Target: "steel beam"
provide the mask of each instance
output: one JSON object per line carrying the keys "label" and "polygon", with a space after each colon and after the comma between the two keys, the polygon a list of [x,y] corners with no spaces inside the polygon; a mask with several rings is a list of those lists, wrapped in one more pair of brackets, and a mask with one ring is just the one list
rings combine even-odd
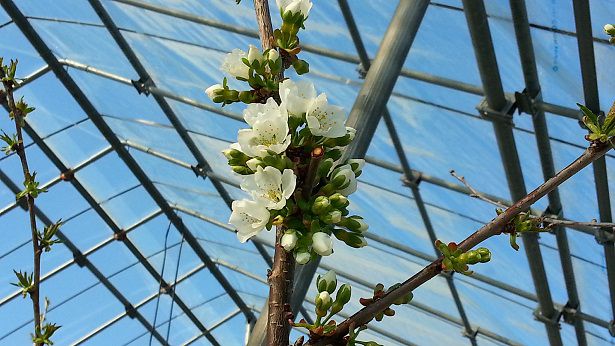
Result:
{"label": "steel beam", "polygon": [[[249,318],[254,318],[252,313],[219,270],[212,262],[205,251],[169,205],[136,161],[126,150],[100,114],[71,77],[63,68],[55,56],[31,25],[13,1],[3,1],[1,5],[44,60],[49,65],[56,76],[81,107],[128,167],[176,228],[184,237],[199,258],[203,261],[230,296]],[[180,299],[176,299],[177,304],[203,332],[207,330],[198,319]],[[88,196],[85,190],[77,188],[87,200]],[[218,343],[209,333],[210,343]],[[153,269],[150,273],[155,276],[160,275]],[[76,180],[72,179],[73,184],[77,187]],[[60,160],[55,164],[63,165]],[[96,209],[100,209],[96,205],[92,205]],[[129,243],[125,242],[130,248]]]}
{"label": "steel beam", "polygon": [[[128,315],[125,312],[119,314],[110,320],[104,323],[79,339],[71,345],[74,346],[82,344],[86,342],[103,331],[110,327],[117,322]],[[178,280],[169,287],[174,289],[178,285],[184,281],[188,279],[197,273],[201,270],[205,268],[205,265],[201,263],[177,279]],[[140,302],[134,306],[138,309],[157,298],[161,293],[159,291],[152,294],[144,299]],[[221,294],[209,299],[210,301],[219,298],[224,294]],[[139,336],[146,335],[143,334]]]}
{"label": "steel beam", "polygon": [[[437,237],[428,213],[419,188],[419,180],[415,179],[407,157],[391,116],[386,105],[382,109],[382,116],[402,167],[407,185],[410,189],[424,225],[434,249],[436,256],[438,256],[439,252],[435,245]],[[364,45],[349,5],[346,0],[337,0],[343,15],[352,39],[364,69],[369,72],[371,66],[371,62]],[[476,335],[471,326],[452,276],[445,276],[445,277],[457,309],[463,323],[463,335],[468,337],[472,345],[477,346]]]}
{"label": "steel beam", "polygon": [[[147,85],[154,88],[156,87],[155,81],[151,77],[147,71],[102,4],[99,0],[89,0],[89,2],[117,44],[139,76],[139,83],[143,86]],[[153,94],[154,99],[171,123],[182,140],[198,163],[198,167],[203,173],[202,177],[205,179],[212,168],[195,143],[182,123],[166,100],[164,96],[157,94]],[[211,180],[212,184],[230,209],[233,199],[221,183],[216,180]],[[256,248],[263,257],[268,265],[272,265],[271,259],[266,251],[255,243]],[[247,319],[251,314],[250,310],[242,309]]]}
{"label": "steel beam", "polygon": [[[589,1],[587,0],[573,0],[573,4],[578,45],[585,103],[586,106],[596,114],[600,113],[599,93],[598,89],[593,42]],[[603,222],[612,222],[612,216],[608,182],[608,176],[606,162],[603,157],[593,162],[593,169],[598,205],[600,220]],[[605,241],[603,245],[604,249],[611,306],[612,319],[611,324],[615,326],[615,249],[613,241]],[[600,230],[600,232],[607,232],[607,230]]]}
{"label": "steel beam", "polygon": [[[485,94],[487,108],[484,112],[496,114],[493,125],[511,196],[514,201],[518,200],[527,195],[520,162],[510,122],[506,121],[508,104],[503,90],[485,8],[483,0],[463,0],[464,11],[468,25]],[[536,316],[545,324],[550,344],[555,345],[562,345],[561,336],[559,332],[558,313],[554,308],[536,232],[523,235],[523,241],[524,247],[539,300],[539,310]],[[503,113],[503,119],[498,119],[500,113]]]}
{"label": "steel beam", "polygon": [[[112,1],[158,13],[176,18],[211,27],[252,38],[258,39],[258,31],[227,24],[208,18],[203,17],[190,13],[164,7],[144,2],[140,0],[112,0]],[[477,95],[483,95],[482,87],[426,73],[414,70],[404,69],[400,71],[400,76],[444,87]],[[333,59],[349,63],[359,64],[360,60],[357,56],[316,46],[302,44],[302,50],[311,53]],[[545,111],[575,119],[579,119],[582,113],[578,110],[543,102],[536,105]]]}
{"label": "steel beam", "polygon": [[[130,302],[98,269],[79,249],[60,229],[56,234],[56,236],[71,252],[75,258],[79,258],[81,262],[112,294],[125,308],[127,313],[129,313],[141,323],[158,341],[164,345],[169,345],[166,341],[153,327],[147,320]],[[14,194],[21,192],[21,189],[5,175],[1,170],[0,175],[3,175],[2,180]],[[34,211],[38,219],[47,226],[52,225],[54,222],[42,212],[39,207],[35,207]]]}
{"label": "steel beam", "polygon": [[[525,0],[510,0],[510,4],[518,47],[526,87],[525,94],[530,98],[532,103],[542,101],[541,91],[529,23]],[[580,304],[569,246],[565,227],[559,226],[554,231],[558,247],[560,260],[568,297],[567,305],[576,312],[580,312]],[[545,181],[555,176],[555,168],[544,111],[532,107],[531,113],[543,175]],[[563,218],[562,206],[558,189],[554,189],[548,196],[548,212]],[[583,320],[574,316],[568,316],[564,314],[564,318],[572,319],[574,325],[578,345],[587,345]]]}

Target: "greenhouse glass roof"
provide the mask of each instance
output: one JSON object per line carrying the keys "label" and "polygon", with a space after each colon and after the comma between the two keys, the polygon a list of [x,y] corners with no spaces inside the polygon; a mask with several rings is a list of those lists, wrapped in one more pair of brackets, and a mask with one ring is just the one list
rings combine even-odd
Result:
{"label": "greenhouse glass roof", "polygon": [[[37,108],[28,118],[26,144],[31,167],[49,191],[37,199],[37,215],[41,225],[63,219],[62,244],[43,257],[43,293],[51,299],[48,319],[63,326],[54,338],[57,345],[211,345],[243,345],[248,327],[258,317],[268,293],[266,274],[273,248],[273,233],[262,232],[256,241],[240,244],[228,223],[230,201],[244,197],[221,152],[243,127],[240,104],[220,108],[208,100],[203,89],[221,80],[220,64],[227,51],[259,43],[252,1],[221,0],[0,0],[0,43],[4,59],[19,58],[19,77],[24,78],[17,92]],[[432,236],[448,241],[460,240],[494,217],[494,206],[468,196],[468,190],[449,174],[452,169],[465,176],[474,188],[503,202],[518,199],[519,192],[533,189],[544,180],[543,169],[561,170],[587,147],[575,102],[582,102],[595,111],[607,111],[615,97],[615,47],[609,45],[601,27],[615,19],[613,0],[526,0],[529,26],[505,0],[484,0],[493,45],[485,40],[480,11],[466,9],[459,0],[430,1],[384,114],[366,151],[367,165],[351,204],[370,224],[369,246],[358,251],[339,245],[333,255],[322,259],[317,274],[335,268],[341,281],[352,283],[355,297],[365,296],[378,281],[390,284],[405,280],[435,258]],[[442,275],[416,290],[412,305],[398,309],[396,317],[370,326],[369,337],[386,345],[514,345],[575,344],[602,345],[615,343],[613,320],[615,289],[615,253],[611,232],[578,227],[541,234],[534,248],[515,252],[502,236],[485,242],[494,254],[491,264],[476,266],[474,276]],[[302,36],[303,56],[310,63],[309,79],[334,102],[350,110],[364,82],[366,57],[374,58],[399,1],[316,0]],[[0,345],[24,345],[31,330],[31,306],[10,283],[14,281],[13,269],[29,270],[31,251],[26,211],[14,200],[22,181],[18,158],[14,155],[0,158],[0,227],[5,236],[0,244]],[[580,172],[559,188],[559,197],[541,200],[533,207],[537,213],[561,214],[569,220],[611,222],[615,154],[609,153],[604,160]],[[489,93],[498,88],[506,92],[506,107],[494,110]],[[314,289],[311,284],[299,317],[312,318]],[[540,81],[523,78],[534,65]],[[12,127],[4,109],[0,129]],[[271,1],[274,27],[279,23],[275,1]],[[530,35],[516,37],[515,24]],[[499,70],[500,85],[490,84]],[[301,279],[309,283],[314,277],[307,274]],[[361,307],[356,301],[349,312]]]}

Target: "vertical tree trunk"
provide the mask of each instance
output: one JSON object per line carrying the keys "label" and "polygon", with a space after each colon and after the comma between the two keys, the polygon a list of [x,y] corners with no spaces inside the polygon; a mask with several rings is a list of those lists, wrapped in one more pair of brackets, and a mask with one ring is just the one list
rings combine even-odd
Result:
{"label": "vertical tree trunk", "polygon": [[[284,233],[284,228],[279,225],[276,229],[276,237],[275,252],[273,262],[273,266],[268,278],[270,288],[268,304],[267,345],[274,346],[288,346],[289,342],[290,326],[288,322],[290,310],[290,300],[292,296],[293,284],[294,259],[291,253],[286,252],[280,244],[281,239]],[[264,50],[269,49],[274,47],[274,42],[273,31],[268,4],[268,0],[254,0],[254,4],[262,46]]]}

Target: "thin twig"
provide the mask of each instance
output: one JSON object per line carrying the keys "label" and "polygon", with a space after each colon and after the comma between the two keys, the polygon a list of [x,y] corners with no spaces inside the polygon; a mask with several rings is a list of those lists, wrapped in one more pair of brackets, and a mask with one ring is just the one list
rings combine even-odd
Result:
{"label": "thin twig", "polygon": [[[583,154],[568,166],[507,209],[490,222],[479,229],[458,245],[464,253],[492,236],[500,233],[502,228],[521,212],[526,211],[534,203],[552,191],[558,186],[594,161],[606,154],[612,147],[607,144],[592,144]],[[332,335],[316,340],[311,340],[309,344],[321,346],[339,344],[343,337],[348,334],[351,325],[363,325],[369,323],[378,313],[383,311],[395,302],[439,274],[442,270],[442,258],[438,258],[401,284],[399,287],[387,293],[384,297],[365,307],[341,323]]]}
{"label": "thin twig", "polygon": [[[540,216],[530,215],[530,218],[535,218],[539,219],[546,224],[547,228],[554,225],[567,226],[574,226],[589,227],[598,229],[603,228],[609,228],[613,230],[615,227],[615,223],[597,222],[595,219],[589,222],[584,222],[558,219],[547,216]],[[458,175],[453,169],[449,173],[470,190],[469,196],[486,202],[494,205],[505,210],[508,206],[498,201],[489,198],[472,187],[463,176]]]}
{"label": "thin twig", "polygon": [[[41,329],[40,294],[40,276],[41,258],[42,250],[39,243],[35,212],[35,206],[34,199],[29,193],[25,197],[27,202],[32,241],[33,249],[33,286],[29,294],[31,298],[33,306],[33,319],[35,330],[35,335],[40,335]],[[20,120],[23,116],[16,106],[13,94],[14,86],[12,81],[3,81],[4,93],[9,108],[13,115],[16,131],[17,141],[15,150],[20,158],[24,179],[24,181],[29,181],[31,177],[24,145],[22,131],[20,124]],[[5,77],[4,70],[0,67],[0,79]],[[43,346],[40,342],[35,346]]]}

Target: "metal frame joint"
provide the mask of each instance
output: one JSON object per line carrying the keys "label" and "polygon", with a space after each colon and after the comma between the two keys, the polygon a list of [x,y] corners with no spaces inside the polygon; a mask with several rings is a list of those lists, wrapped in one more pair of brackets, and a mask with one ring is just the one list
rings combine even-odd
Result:
{"label": "metal frame joint", "polygon": [[401,179],[402,184],[405,186],[412,188],[418,188],[420,184],[422,181],[422,174],[420,173],[418,174],[413,174],[413,177],[411,178],[404,174],[402,174]]}
{"label": "metal frame joint", "polygon": [[75,263],[81,268],[82,268],[85,266],[86,258],[82,253],[78,252],[73,252],[73,258]]}
{"label": "metal frame joint", "polygon": [[531,95],[529,91],[525,88],[520,92],[514,92],[515,103],[517,107],[518,114],[525,113],[530,115],[534,117],[537,113],[536,99],[542,98],[540,89],[535,95]]}
{"label": "metal frame joint", "polygon": [[547,325],[551,325],[560,328],[560,324],[559,321],[562,316],[562,311],[557,311],[552,317],[548,317],[543,314],[540,307],[538,307],[533,311],[533,315],[535,319],[536,320],[543,323]]}
{"label": "metal frame joint", "polygon": [[190,166],[192,170],[197,177],[206,177],[207,175],[205,167],[201,164],[197,164],[197,165]]}
{"label": "metal frame joint", "polygon": [[481,117],[487,120],[492,121],[497,121],[514,127],[513,116],[514,112],[517,107],[516,102],[510,98],[506,96],[506,104],[502,110],[495,110],[491,108],[488,103],[486,98],[483,98],[480,102],[476,107]]}
{"label": "metal frame joint", "polygon": [[614,243],[615,239],[615,237],[612,230],[609,231],[608,228],[596,228],[594,232],[594,236],[597,243],[601,245],[612,244]]}
{"label": "metal frame joint", "polygon": [[560,313],[563,320],[563,321],[569,324],[573,324],[577,317],[577,313],[579,308],[579,304],[576,304],[576,306],[572,306],[569,301],[561,308]]}
{"label": "metal frame joint", "polygon": [[151,95],[150,94],[150,90],[148,89],[154,85],[154,84],[152,80],[148,77],[147,79],[131,80],[132,85],[133,85],[139,94],[144,94],[147,96]]}

